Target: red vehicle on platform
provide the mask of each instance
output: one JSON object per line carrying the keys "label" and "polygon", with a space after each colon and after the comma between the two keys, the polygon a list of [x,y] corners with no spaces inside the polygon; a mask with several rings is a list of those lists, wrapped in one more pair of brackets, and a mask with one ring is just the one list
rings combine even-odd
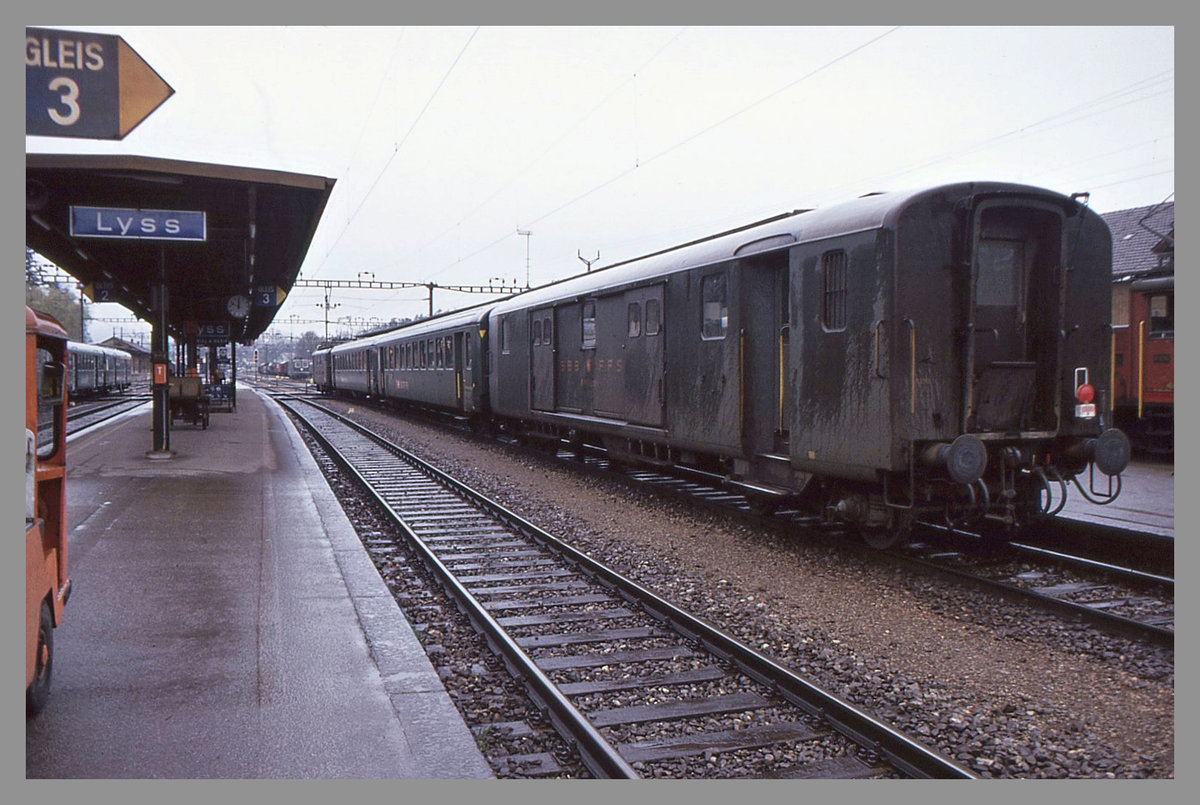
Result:
{"label": "red vehicle on platform", "polygon": [[1174,218],[1173,201],[1153,206],[1113,212],[1103,216],[1113,235],[1113,379],[1115,425],[1127,433],[1136,449],[1151,455],[1172,456],[1174,441],[1173,415],[1174,403]]}
{"label": "red vehicle on platform", "polygon": [[67,332],[53,317],[26,307],[25,368],[26,427],[25,495],[26,501],[26,691],[27,717],[38,714],[46,705],[50,689],[54,629],[60,623],[71,588],[68,572],[66,489]]}

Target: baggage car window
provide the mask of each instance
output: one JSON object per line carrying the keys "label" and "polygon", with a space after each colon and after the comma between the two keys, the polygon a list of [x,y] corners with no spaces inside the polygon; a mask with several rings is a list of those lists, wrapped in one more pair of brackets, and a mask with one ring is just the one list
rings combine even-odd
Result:
{"label": "baggage car window", "polygon": [[583,304],[581,349],[594,349],[596,346],[596,322],[595,301],[587,301]]}
{"label": "baggage car window", "polygon": [[470,333],[465,333],[463,338],[464,354],[464,368],[469,371],[472,367],[472,337]]}
{"label": "baggage car window", "polygon": [[533,343],[534,346],[540,346],[542,343],[542,321],[539,319],[533,321],[533,329],[532,333]]}
{"label": "baggage car window", "polygon": [[725,274],[718,274],[702,278],[701,286],[702,306],[702,338],[706,340],[721,339],[725,338],[728,327],[728,310]]}
{"label": "baggage car window", "polygon": [[978,306],[993,306],[1014,307],[1018,305],[1024,260],[1024,242],[1015,240],[986,239],[979,242],[978,269],[976,298]]}
{"label": "baggage car window", "polygon": [[510,317],[504,317],[500,323],[500,350],[502,354],[509,354],[510,350]]}
{"label": "baggage car window", "polygon": [[661,330],[661,306],[658,299],[650,299],[646,301],[645,318],[645,332],[647,336],[657,336]]}
{"label": "baggage car window", "polygon": [[628,336],[632,338],[640,336],[641,332],[641,306],[638,302],[633,302],[628,305]]}
{"label": "baggage car window", "polygon": [[844,331],[847,323],[847,257],[844,251],[838,250],[822,254],[822,324],[827,331]]}

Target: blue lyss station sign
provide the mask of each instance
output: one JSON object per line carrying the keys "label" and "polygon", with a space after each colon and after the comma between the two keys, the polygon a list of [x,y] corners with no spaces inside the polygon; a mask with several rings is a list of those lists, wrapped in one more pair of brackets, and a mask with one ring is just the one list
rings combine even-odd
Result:
{"label": "blue lyss station sign", "polygon": [[147,240],[206,241],[206,213],[201,211],[144,210],[134,209],[81,206],[70,206],[70,228],[72,237],[82,237]]}

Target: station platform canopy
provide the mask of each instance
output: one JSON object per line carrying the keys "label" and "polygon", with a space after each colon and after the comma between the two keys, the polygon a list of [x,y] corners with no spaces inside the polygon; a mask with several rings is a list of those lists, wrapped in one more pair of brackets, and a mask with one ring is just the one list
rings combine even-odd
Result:
{"label": "station platform canopy", "polygon": [[177,341],[195,332],[196,327],[215,323],[228,326],[230,341],[248,344],[269,327],[282,300],[294,284],[335,182],[330,178],[277,171],[125,155],[26,154],[26,245],[93,289],[93,300],[119,303],[144,320],[152,321],[154,287],[160,283],[167,288],[166,329]]}

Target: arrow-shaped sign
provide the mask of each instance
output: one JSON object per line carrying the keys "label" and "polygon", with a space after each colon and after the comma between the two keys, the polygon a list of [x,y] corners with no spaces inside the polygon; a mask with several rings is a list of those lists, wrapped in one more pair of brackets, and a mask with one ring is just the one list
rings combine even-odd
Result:
{"label": "arrow-shaped sign", "polygon": [[119,36],[36,28],[26,28],[26,135],[99,139],[122,139],[173,94],[174,90]]}

